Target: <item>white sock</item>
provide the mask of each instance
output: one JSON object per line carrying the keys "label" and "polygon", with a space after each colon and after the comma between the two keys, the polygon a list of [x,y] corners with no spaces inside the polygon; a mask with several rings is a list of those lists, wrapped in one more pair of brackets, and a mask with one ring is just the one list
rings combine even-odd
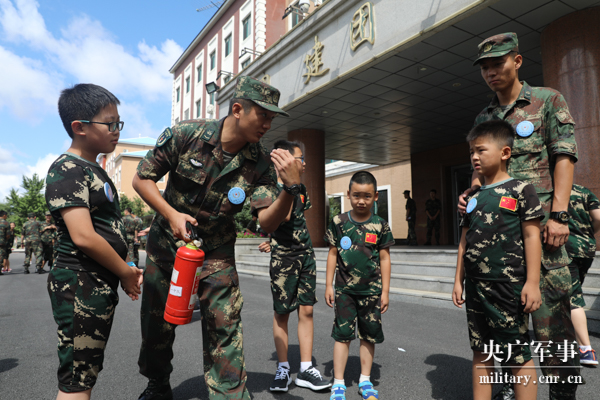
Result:
{"label": "white sock", "polygon": [[300,371],[301,372],[303,372],[311,367],[312,367],[312,362],[310,361],[306,362],[301,362]]}
{"label": "white sock", "polygon": [[345,380],[343,379],[339,380],[341,379],[336,379],[334,378],[333,386],[334,385],[344,385],[345,387]]}
{"label": "white sock", "polygon": [[579,349],[584,352],[591,350],[592,350],[592,346],[590,345],[588,346],[579,346]]}
{"label": "white sock", "polygon": [[290,366],[288,361],[284,362],[279,362],[278,367],[284,367],[288,369],[290,369]]}
{"label": "white sock", "polygon": [[366,376],[361,374],[359,379],[359,383],[361,383],[365,381],[370,381],[370,376]]}

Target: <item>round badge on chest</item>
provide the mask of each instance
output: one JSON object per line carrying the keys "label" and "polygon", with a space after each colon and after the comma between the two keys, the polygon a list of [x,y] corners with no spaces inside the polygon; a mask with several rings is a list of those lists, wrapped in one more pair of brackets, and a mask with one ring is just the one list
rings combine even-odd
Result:
{"label": "round badge on chest", "polygon": [[240,188],[239,187],[235,187],[231,189],[230,189],[228,193],[228,197],[229,201],[233,204],[238,205],[244,202],[246,196],[244,191]]}
{"label": "round badge on chest", "polygon": [[475,208],[477,205],[477,199],[475,198],[473,198],[468,202],[466,210],[468,212],[466,213],[471,213]]}
{"label": "round badge on chest", "polygon": [[111,187],[109,183],[107,182],[105,182],[104,187],[104,191],[107,198],[111,204],[114,200],[114,195]]}
{"label": "round badge on chest", "polygon": [[522,121],[517,125],[516,129],[516,133],[521,137],[525,138],[531,136],[534,130],[534,126],[532,122],[528,121]]}
{"label": "round badge on chest", "polygon": [[342,249],[347,250],[352,246],[352,242],[350,238],[348,236],[344,236],[340,241],[340,245]]}

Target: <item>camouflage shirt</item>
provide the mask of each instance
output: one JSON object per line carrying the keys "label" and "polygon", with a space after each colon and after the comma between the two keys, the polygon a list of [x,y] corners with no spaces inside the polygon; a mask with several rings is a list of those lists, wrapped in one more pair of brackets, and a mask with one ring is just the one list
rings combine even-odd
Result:
{"label": "camouflage shirt", "polygon": [[0,219],[0,246],[5,246],[10,243],[9,242],[10,229],[10,225],[5,219],[1,218]]}
{"label": "camouflage shirt", "polygon": [[[442,206],[440,200],[436,198],[436,199],[432,200],[431,198],[426,201],[425,206],[426,211],[428,212],[431,217],[434,217],[437,212],[441,210]],[[439,214],[436,218],[436,219],[439,218]]]}
{"label": "camouflage shirt", "polygon": [[41,223],[36,220],[29,220],[23,224],[22,231],[22,236],[24,236],[24,240],[28,242],[41,242]]}
{"label": "camouflage shirt", "polygon": [[592,222],[589,212],[600,208],[600,201],[590,190],[580,185],[574,184],[571,191],[568,211],[570,216],[569,227],[570,232],[566,246],[567,251],[571,257],[586,258],[595,258],[596,244]]}
{"label": "camouflage shirt", "polygon": [[139,233],[142,229],[143,231],[143,223],[141,218],[137,217],[135,217],[135,228],[138,232]]}
{"label": "camouflage shirt", "polygon": [[413,198],[409,198],[406,202],[405,208],[409,217],[414,217],[416,214],[417,209],[416,204],[416,203]]}
{"label": "camouflage shirt", "polygon": [[[270,205],[276,200],[277,194],[275,169],[265,148],[259,143],[247,143],[245,147],[236,154],[232,161],[225,165],[221,143],[222,120],[188,120],[164,131],[158,139],[156,147],[148,153],[138,166],[137,172],[141,179],[150,179],[156,182],[168,172],[169,178],[163,196],[167,203],[179,212],[195,217],[198,222],[197,232],[204,242],[202,250],[211,251],[224,245],[233,246],[236,238],[236,229],[233,216],[242,210],[244,201],[237,204],[231,201],[235,188],[239,188],[237,201],[242,197],[250,197],[253,212]],[[172,270],[177,248],[185,244],[182,240],[175,238],[166,219],[157,214],[151,226],[147,244],[147,254],[155,264],[166,270]],[[219,267],[215,266],[213,271],[203,271],[203,274],[217,272]]]}
{"label": "camouflage shirt", "polygon": [[[335,246],[338,251],[335,284],[336,291],[345,293],[361,295],[376,295],[382,293],[382,285],[379,254],[380,250],[392,246],[395,242],[388,223],[377,215],[373,215],[367,221],[359,223],[352,220],[349,212],[334,216],[323,239],[331,246]],[[342,246],[347,247],[344,242],[349,240],[350,247],[345,250]]]}
{"label": "camouflage shirt", "polygon": [[[291,216],[289,221],[282,222],[275,232],[271,233],[271,246],[273,252],[282,252],[287,253],[301,251],[312,251],[312,243],[305,219],[304,212],[312,207],[306,189],[305,185],[301,184],[301,192],[295,198],[293,203]],[[283,190],[281,185],[277,184],[279,193]]]}
{"label": "camouflage shirt", "polygon": [[130,215],[124,215],[122,218],[125,228],[127,237],[127,241],[133,241],[134,239],[135,230],[137,229],[136,226],[137,225],[135,219]]}
{"label": "camouflage shirt", "polygon": [[118,282],[118,278],[104,267],[86,255],[73,242],[59,210],[72,207],[85,207],[89,209],[90,215],[95,232],[107,241],[124,261],[127,255],[126,233],[121,215],[117,190],[105,171],[100,165],[88,161],[72,153],[64,153],[56,159],[50,168],[46,180],[46,202],[56,224],[58,232],[58,256],[56,267],[75,270],[98,272],[109,279],[111,283]]}
{"label": "camouflage shirt", "polygon": [[40,227],[41,235],[41,241],[46,244],[51,242],[56,236],[56,229],[53,228],[44,230],[47,227],[55,224],[51,222],[49,223],[45,221],[41,223],[41,229]]}
{"label": "camouflage shirt", "polygon": [[480,188],[467,198],[468,203],[467,212],[462,219],[460,225],[469,228],[466,234],[466,250],[464,256],[464,263],[466,276],[474,279],[496,281],[524,282],[526,278],[526,266],[523,237],[521,227],[522,222],[545,217],[534,187],[528,183],[510,178],[510,179]]}

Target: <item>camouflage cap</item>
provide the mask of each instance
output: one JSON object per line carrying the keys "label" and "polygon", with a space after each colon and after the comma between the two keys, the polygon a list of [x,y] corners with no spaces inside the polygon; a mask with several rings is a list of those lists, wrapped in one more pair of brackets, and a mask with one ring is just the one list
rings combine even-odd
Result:
{"label": "camouflage cap", "polygon": [[478,45],[478,58],[473,63],[475,66],[481,59],[488,58],[501,57],[513,51],[518,52],[518,39],[516,33],[509,32],[507,33],[497,34],[486,39]]}
{"label": "camouflage cap", "polygon": [[238,79],[233,95],[234,98],[250,100],[261,107],[273,112],[289,117],[289,114],[282,110],[278,105],[280,94],[279,90],[274,87],[254,78],[247,76],[243,76]]}
{"label": "camouflage cap", "polygon": [[29,214],[28,212],[28,218],[34,217],[36,216],[34,212],[30,212]]}
{"label": "camouflage cap", "polygon": [[46,211],[45,214],[45,216],[51,216],[52,215],[50,211]]}

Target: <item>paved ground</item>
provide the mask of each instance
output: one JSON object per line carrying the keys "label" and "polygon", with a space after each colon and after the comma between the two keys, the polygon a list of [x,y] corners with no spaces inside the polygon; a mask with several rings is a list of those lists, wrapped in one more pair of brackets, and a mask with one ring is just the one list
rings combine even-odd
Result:
{"label": "paved ground", "polygon": [[[385,342],[377,347],[372,377],[382,399],[429,399],[462,400],[471,398],[470,352],[464,315],[463,311],[392,302],[389,312],[384,315]],[[14,273],[0,277],[0,399],[54,399],[56,394],[56,332],[46,289],[47,275],[22,274],[23,253],[11,254]],[[268,389],[274,374],[276,360],[271,333],[272,313],[269,281],[241,276],[241,284],[245,302],[243,314],[246,362],[248,371],[248,386],[255,399],[329,399],[329,393],[316,393],[293,386],[287,394],[271,394]],[[120,291],[121,302],[118,306],[112,333],[107,348],[105,364],[93,394],[95,400],[135,400],[147,382],[138,372],[137,359],[140,341],[139,330],[139,302],[132,302]],[[202,351],[199,314],[191,324],[178,328],[175,348],[174,371],[171,381],[176,400],[208,399],[202,373]],[[323,288],[319,287],[318,294],[320,301],[315,308],[315,331],[314,362],[328,378],[332,377],[332,353],[333,341],[330,337],[333,313],[322,300]],[[356,392],[359,373],[358,343],[353,343],[345,380],[349,388],[348,399],[360,399]],[[588,383],[578,391],[578,399],[599,399],[600,384],[596,378],[600,369],[583,369],[583,375]],[[297,340],[291,334],[290,359],[294,378],[299,365]],[[538,399],[548,399],[547,387],[541,384]],[[600,340],[596,335],[592,340],[594,348],[600,348]],[[289,332],[295,332],[296,326],[293,322]]]}

